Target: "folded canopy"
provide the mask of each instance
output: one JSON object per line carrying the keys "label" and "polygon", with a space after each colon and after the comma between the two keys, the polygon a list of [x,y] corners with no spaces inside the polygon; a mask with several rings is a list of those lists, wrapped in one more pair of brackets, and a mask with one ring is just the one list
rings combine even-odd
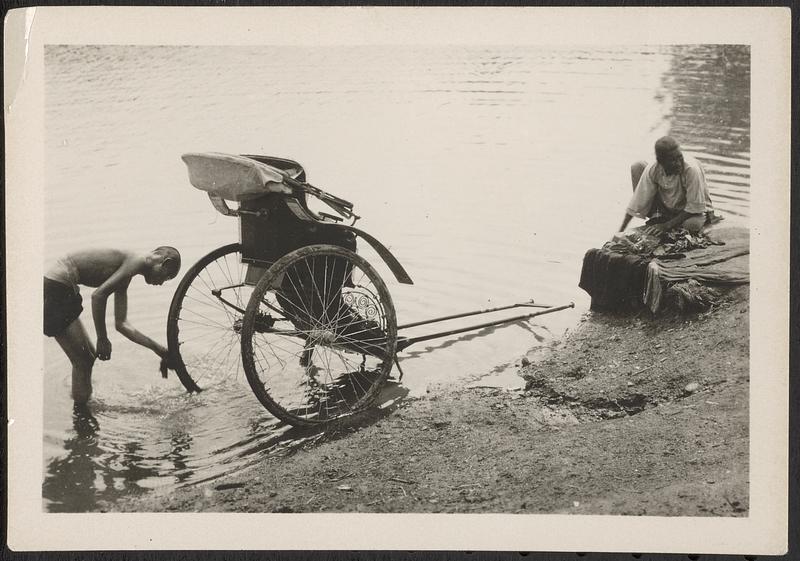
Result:
{"label": "folded canopy", "polygon": [[196,188],[231,201],[241,201],[256,198],[269,193],[278,193],[291,194],[291,188],[282,182],[288,172],[248,157],[212,152],[205,153],[186,153],[181,158],[187,166],[191,184]]}

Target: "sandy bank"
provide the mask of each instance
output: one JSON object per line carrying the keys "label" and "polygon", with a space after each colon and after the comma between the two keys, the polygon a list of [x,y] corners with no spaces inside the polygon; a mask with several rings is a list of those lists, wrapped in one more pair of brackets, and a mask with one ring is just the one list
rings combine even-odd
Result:
{"label": "sandy bank", "polygon": [[403,401],[387,411],[376,412],[361,426],[313,436],[305,444],[279,456],[269,457],[253,469],[211,483],[104,505],[107,510],[142,511],[363,512],[483,512],[746,516],[748,507],[748,397],[749,365],[748,286],[731,291],[717,307],[700,315],[653,319],[644,314],[639,317],[588,314],[579,326],[552,347],[534,350],[519,362],[520,388],[516,390],[459,386],[439,390],[423,398]]}

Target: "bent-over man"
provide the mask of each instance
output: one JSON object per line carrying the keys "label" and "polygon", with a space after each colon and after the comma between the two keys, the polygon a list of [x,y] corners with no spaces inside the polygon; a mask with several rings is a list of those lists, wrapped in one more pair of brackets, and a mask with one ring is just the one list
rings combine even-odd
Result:
{"label": "bent-over man", "polygon": [[[95,359],[109,360],[112,350],[106,327],[106,306],[108,297],[114,293],[115,328],[131,341],[150,349],[162,358],[161,369],[165,374],[168,360],[167,348],[135,329],[127,319],[127,290],[132,278],[141,274],[149,285],[159,285],[175,277],[180,269],[180,255],[175,248],[163,246],[143,255],[115,249],[91,249],[72,253],[59,260],[44,273],[44,334],[55,338],[72,363],[72,397],[76,406],[85,406],[92,393],[91,375]],[[79,317],[83,309],[79,285],[95,288],[91,298],[92,315],[97,338],[96,348],[92,343]]]}

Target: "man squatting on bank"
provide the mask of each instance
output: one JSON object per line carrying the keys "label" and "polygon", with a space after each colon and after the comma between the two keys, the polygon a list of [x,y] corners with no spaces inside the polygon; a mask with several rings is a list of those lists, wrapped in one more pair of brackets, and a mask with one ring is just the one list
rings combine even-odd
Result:
{"label": "man squatting on bank", "polygon": [[[127,319],[127,290],[132,278],[141,274],[149,285],[158,285],[177,276],[181,262],[180,255],[175,248],[163,246],[143,255],[114,249],[91,249],[72,253],[59,260],[44,273],[44,334],[55,339],[64,351],[72,364],[72,397],[76,406],[84,406],[92,394],[91,374],[95,358],[109,361],[112,349],[106,330],[106,305],[109,295],[114,294],[115,328],[130,340],[154,351],[161,359],[162,374],[170,367],[167,348],[135,329]],[[96,347],[92,343],[79,317],[83,309],[79,285],[96,288],[92,294],[92,313],[97,339]]]}
{"label": "man squatting on bank", "polygon": [[648,219],[646,233],[660,235],[674,228],[683,228],[693,233],[699,233],[704,226],[715,220],[713,209],[705,179],[704,172],[699,162],[691,157],[684,157],[676,140],[668,135],[657,140],[655,144],[656,162],[648,164],[642,161],[634,163],[631,167],[631,175],[634,191],[619,231],[624,231],[633,216]]}

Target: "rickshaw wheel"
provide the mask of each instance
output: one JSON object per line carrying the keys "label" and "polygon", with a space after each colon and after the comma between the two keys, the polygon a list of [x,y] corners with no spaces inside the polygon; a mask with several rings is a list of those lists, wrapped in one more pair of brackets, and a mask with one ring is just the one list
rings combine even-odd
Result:
{"label": "rickshaw wheel", "polygon": [[312,245],[295,250],[274,263],[259,280],[252,294],[245,314],[241,338],[242,360],[247,378],[257,398],[276,417],[294,426],[310,426],[328,423],[357,413],[372,404],[390,373],[396,352],[397,330],[395,310],[386,285],[372,266],[362,257],[347,249],[331,245]]}
{"label": "rickshaw wheel", "polygon": [[201,258],[186,273],[179,283],[170,305],[167,327],[168,347],[176,374],[188,392],[199,392],[205,386],[237,376],[241,369],[239,333],[241,329],[243,313],[235,309],[244,310],[253,287],[245,284],[246,265],[241,264],[241,244],[235,243],[220,247]]}

